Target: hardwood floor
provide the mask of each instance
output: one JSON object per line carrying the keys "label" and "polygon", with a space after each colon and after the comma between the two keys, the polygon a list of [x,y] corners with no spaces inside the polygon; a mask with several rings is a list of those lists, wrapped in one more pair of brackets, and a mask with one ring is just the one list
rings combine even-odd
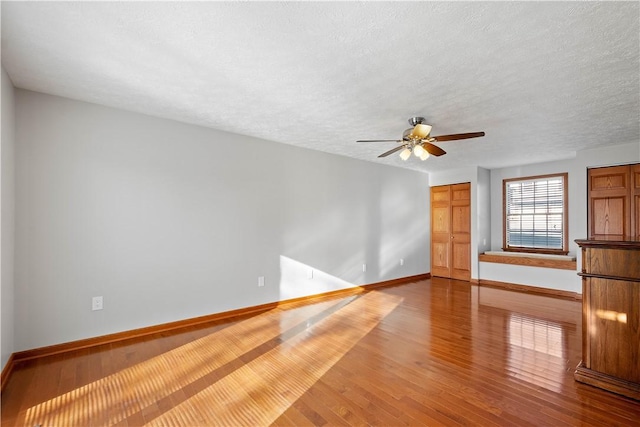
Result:
{"label": "hardwood floor", "polygon": [[2,395],[2,425],[39,426],[236,425],[509,425],[561,426],[566,425],[639,425],[640,403],[575,381],[572,373],[580,360],[581,302],[474,286],[464,282],[437,278],[309,304],[293,304],[265,312],[168,333],[18,363]]}

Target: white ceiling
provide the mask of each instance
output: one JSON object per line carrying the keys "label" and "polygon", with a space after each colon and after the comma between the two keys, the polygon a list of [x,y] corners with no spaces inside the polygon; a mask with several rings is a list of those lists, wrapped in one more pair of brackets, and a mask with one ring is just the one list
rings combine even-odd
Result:
{"label": "white ceiling", "polygon": [[[2,63],[16,87],[67,97],[380,163],[426,171],[438,171],[475,165],[490,168],[574,157],[577,150],[640,141],[640,2],[410,2],[317,2],[64,2],[2,2]],[[375,156],[393,147],[393,143],[355,144],[355,139],[399,139],[412,115],[423,115],[433,127],[432,135],[485,131],[484,138],[438,143],[449,154],[422,162],[415,158],[403,163],[396,154],[380,160]]]}

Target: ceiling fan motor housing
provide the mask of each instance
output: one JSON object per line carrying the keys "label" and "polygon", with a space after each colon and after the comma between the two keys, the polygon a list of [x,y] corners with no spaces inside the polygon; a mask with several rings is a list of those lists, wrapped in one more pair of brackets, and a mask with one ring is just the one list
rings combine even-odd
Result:
{"label": "ceiling fan motor housing", "polygon": [[416,117],[411,117],[408,121],[411,126],[414,127],[418,124],[423,124],[425,120],[425,118],[424,117],[414,116]]}

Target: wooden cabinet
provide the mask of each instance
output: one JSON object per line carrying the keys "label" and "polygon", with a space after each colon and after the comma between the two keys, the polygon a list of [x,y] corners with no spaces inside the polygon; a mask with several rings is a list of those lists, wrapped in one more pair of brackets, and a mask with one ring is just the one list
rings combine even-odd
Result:
{"label": "wooden cabinet", "polygon": [[634,240],[640,240],[640,164],[631,165],[631,183],[630,187],[631,197],[631,231],[630,235],[634,236]]}
{"label": "wooden cabinet", "polygon": [[640,400],[640,242],[629,240],[590,240],[576,240],[582,251],[583,309],[583,339],[582,360],[575,373],[576,380],[636,399]]}
{"label": "wooden cabinet", "polygon": [[588,238],[594,238],[620,240],[630,236],[636,240],[640,240],[640,164],[588,169],[588,192],[589,196],[588,209]]}
{"label": "wooden cabinet", "polygon": [[470,183],[431,187],[431,275],[435,276],[469,281],[471,276],[470,241]]}

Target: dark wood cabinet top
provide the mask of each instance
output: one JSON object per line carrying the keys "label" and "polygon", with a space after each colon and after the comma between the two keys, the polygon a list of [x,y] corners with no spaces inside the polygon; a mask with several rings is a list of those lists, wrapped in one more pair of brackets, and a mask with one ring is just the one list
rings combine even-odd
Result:
{"label": "dark wood cabinet top", "polygon": [[617,237],[609,239],[605,238],[599,237],[598,238],[580,239],[576,239],[575,242],[581,247],[599,247],[616,249],[621,249],[640,250],[640,241],[631,237],[623,238]]}

